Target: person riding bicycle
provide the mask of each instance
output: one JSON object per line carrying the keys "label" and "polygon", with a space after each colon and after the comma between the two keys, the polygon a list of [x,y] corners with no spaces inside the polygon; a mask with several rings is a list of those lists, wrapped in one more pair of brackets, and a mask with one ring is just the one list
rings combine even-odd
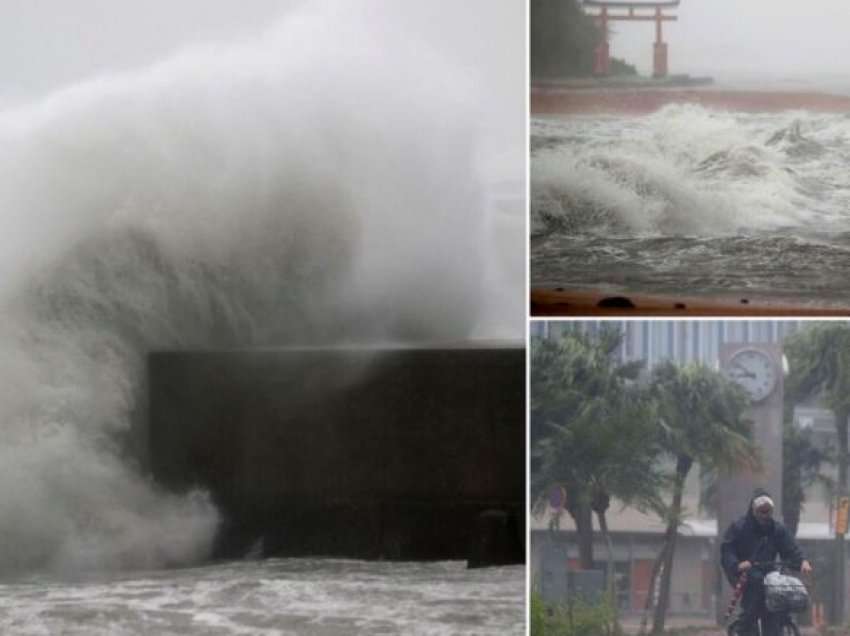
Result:
{"label": "person riding bicycle", "polygon": [[746,515],[731,524],[725,533],[721,547],[721,565],[730,583],[735,586],[742,573],[747,572],[747,581],[741,601],[741,613],[738,620],[738,633],[742,635],[757,634],[757,620],[762,619],[762,636],[779,636],[779,617],[768,612],[765,604],[764,575],[776,568],[760,564],[774,561],[778,555],[793,568],[804,574],[810,573],[812,568],[795,541],[783,524],[773,518],[774,502],[765,490],[757,489],[753,495]]}

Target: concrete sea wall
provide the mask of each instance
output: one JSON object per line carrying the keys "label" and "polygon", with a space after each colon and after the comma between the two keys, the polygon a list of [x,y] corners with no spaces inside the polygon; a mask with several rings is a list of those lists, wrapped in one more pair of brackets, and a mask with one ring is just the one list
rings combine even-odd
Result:
{"label": "concrete sea wall", "polygon": [[418,559],[452,559],[473,557],[473,561],[510,563],[523,561],[525,529],[525,353],[520,347],[466,348],[304,348],[261,351],[155,352],[148,357],[150,465],[157,482],[177,492],[199,485],[210,490],[224,517],[215,556],[236,557],[259,545],[264,556],[326,555],[359,558]]}

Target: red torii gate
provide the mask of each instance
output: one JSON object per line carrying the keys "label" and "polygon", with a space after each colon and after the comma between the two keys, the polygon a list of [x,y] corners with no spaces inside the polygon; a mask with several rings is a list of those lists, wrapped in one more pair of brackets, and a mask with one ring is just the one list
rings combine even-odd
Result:
{"label": "red torii gate", "polygon": [[[610,48],[608,40],[608,22],[613,20],[626,21],[656,21],[656,39],[653,50],[653,77],[665,77],[668,71],[667,56],[667,45],[662,39],[662,21],[677,21],[677,16],[663,14],[662,9],[679,7],[680,0],[652,0],[648,2],[613,0],[584,0],[583,5],[587,7],[600,7],[599,13],[587,13],[596,19],[601,32],[601,40],[595,51],[594,73],[598,75],[608,75],[610,67]],[[608,13],[612,9],[627,9],[628,13]],[[654,9],[654,14],[638,13],[634,12],[647,9]]]}

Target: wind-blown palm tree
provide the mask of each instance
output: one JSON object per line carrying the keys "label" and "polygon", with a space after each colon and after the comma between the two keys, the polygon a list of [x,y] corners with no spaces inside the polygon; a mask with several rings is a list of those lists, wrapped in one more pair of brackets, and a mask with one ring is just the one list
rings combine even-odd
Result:
{"label": "wind-blown palm tree", "polygon": [[821,471],[825,464],[834,464],[834,449],[820,447],[815,443],[811,429],[798,430],[792,420],[786,420],[783,432],[783,466],[782,509],[783,523],[792,535],[796,536],[802,509],[805,502],[805,490],[815,484],[821,485],[823,491],[831,495],[835,490],[835,480]]}
{"label": "wind-blown palm tree", "polygon": [[664,544],[655,568],[655,573],[661,570],[660,592],[654,615],[652,634],[663,633],[669,599],[677,532],[683,516],[682,501],[685,481],[694,464],[698,463],[708,469],[726,469],[742,465],[754,465],[755,450],[751,442],[751,423],[741,416],[747,406],[747,398],[741,389],[718,372],[701,365],[678,366],[668,361],[655,367],[652,374],[651,391],[655,399],[660,430],[660,443],[675,462],[672,489],[672,501],[669,508]]}
{"label": "wind-blown palm tree", "polygon": [[609,563],[612,557],[605,515],[612,497],[639,507],[656,509],[660,503],[659,490],[663,481],[656,459],[660,450],[652,433],[655,420],[652,404],[646,392],[634,382],[643,363],[618,364],[613,356],[621,336],[615,329],[603,328],[596,336],[589,336],[576,331],[568,332],[559,339],[531,338],[531,389],[532,497],[539,502],[552,485],[562,485],[568,494],[566,508],[576,523],[581,567],[588,569],[593,566],[592,541],[593,537],[592,516],[595,512],[609,548]]}
{"label": "wind-blown palm tree", "polygon": [[[838,477],[836,485],[836,496],[847,496],[848,458],[848,418],[850,414],[850,327],[845,323],[815,323],[786,339],[784,349],[789,359],[790,375],[786,382],[785,391],[793,393],[800,401],[816,398],[834,414],[837,437],[837,453]],[[832,623],[843,622],[845,580],[843,568],[836,568]],[[844,535],[835,535],[836,562],[843,563],[845,558]]]}

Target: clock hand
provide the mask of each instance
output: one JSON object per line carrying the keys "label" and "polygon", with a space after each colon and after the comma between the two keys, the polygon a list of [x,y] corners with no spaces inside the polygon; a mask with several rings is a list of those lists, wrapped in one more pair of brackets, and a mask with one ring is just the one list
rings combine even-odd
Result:
{"label": "clock hand", "polygon": [[756,374],[750,371],[741,365],[737,363],[732,365],[732,369],[737,369],[741,372],[734,373],[735,377],[740,377],[755,378]]}

